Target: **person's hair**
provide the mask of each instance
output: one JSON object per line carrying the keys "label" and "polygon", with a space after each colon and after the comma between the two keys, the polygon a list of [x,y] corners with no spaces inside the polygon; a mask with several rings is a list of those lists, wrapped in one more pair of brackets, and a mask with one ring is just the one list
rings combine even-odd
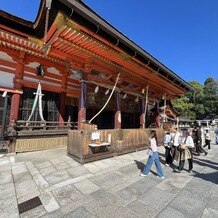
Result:
{"label": "person's hair", "polygon": [[157,131],[153,130],[151,132],[151,138],[155,138],[157,144],[158,142],[156,132]]}
{"label": "person's hair", "polygon": [[151,137],[157,136],[156,135],[156,131],[152,130],[151,133]]}

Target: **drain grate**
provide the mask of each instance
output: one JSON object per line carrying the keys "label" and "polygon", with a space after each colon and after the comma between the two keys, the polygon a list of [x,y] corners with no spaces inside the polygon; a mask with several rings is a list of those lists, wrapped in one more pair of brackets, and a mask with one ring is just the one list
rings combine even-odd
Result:
{"label": "drain grate", "polygon": [[21,214],[32,209],[38,207],[36,206],[42,205],[42,203],[39,197],[38,196],[36,197],[26,201],[19,204],[18,203],[19,214]]}

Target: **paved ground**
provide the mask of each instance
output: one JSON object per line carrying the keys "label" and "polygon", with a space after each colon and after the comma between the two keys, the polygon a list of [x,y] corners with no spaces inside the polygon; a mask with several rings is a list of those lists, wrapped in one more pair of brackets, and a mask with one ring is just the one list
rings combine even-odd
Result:
{"label": "paved ground", "polygon": [[[213,145],[207,156],[194,157],[194,170],[191,175],[186,171],[179,173],[174,173],[172,168],[163,166],[165,174],[165,180],[155,177],[155,166],[152,170],[151,174],[145,178],[139,176],[139,172],[143,168],[147,156],[145,151],[141,151],[81,165],[66,155],[66,148],[56,149],[48,151],[32,152],[20,154],[10,157],[1,155],[0,162],[0,218],[15,217],[81,217],[146,217],[165,217],[170,218],[187,217],[218,217],[218,150],[218,145]],[[19,214],[18,207],[21,203],[38,196],[42,204],[26,212]],[[160,146],[159,150],[162,164],[164,164],[164,148]]]}

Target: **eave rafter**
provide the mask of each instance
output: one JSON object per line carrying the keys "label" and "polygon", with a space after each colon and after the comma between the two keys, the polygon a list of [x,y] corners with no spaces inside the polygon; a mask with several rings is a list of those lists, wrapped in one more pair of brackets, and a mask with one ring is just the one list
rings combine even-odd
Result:
{"label": "eave rafter", "polygon": [[[159,95],[164,92],[170,96],[183,94],[183,89],[178,85],[171,81],[167,78],[162,76],[157,72],[150,68],[147,64],[142,62],[135,58],[135,55],[131,56],[126,53],[114,45],[101,38],[93,32],[89,31],[63,15],[59,12],[56,17],[56,18],[48,32],[46,45],[49,49],[46,54],[44,53],[45,45],[43,39],[37,39],[33,37],[29,37],[29,39],[24,39],[12,34],[0,30],[0,46],[9,48],[16,51],[20,51],[24,52],[30,56],[47,60],[66,67],[66,63],[72,63],[73,67],[83,70],[87,59],[92,59],[94,63],[100,63],[96,68],[101,69],[101,64],[103,71],[105,64],[107,69],[112,69],[111,73],[114,75],[118,72],[121,72],[121,77],[125,78],[126,81],[132,82],[139,87],[138,90],[142,87],[149,85],[154,92]],[[95,69],[95,64],[92,65],[93,69]]]}

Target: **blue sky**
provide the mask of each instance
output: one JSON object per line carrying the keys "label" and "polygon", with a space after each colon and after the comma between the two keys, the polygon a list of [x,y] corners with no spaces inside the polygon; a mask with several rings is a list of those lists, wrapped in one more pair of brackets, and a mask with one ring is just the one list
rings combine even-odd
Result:
{"label": "blue sky", "polygon": [[[119,0],[82,0],[92,9],[117,29],[169,68],[181,77],[187,81],[195,80],[202,84],[209,77],[218,78],[218,0],[154,0],[150,1],[142,0],[133,1]],[[0,8],[13,14],[28,20],[34,20],[38,9],[40,0],[8,0],[6,1],[0,0]]]}

